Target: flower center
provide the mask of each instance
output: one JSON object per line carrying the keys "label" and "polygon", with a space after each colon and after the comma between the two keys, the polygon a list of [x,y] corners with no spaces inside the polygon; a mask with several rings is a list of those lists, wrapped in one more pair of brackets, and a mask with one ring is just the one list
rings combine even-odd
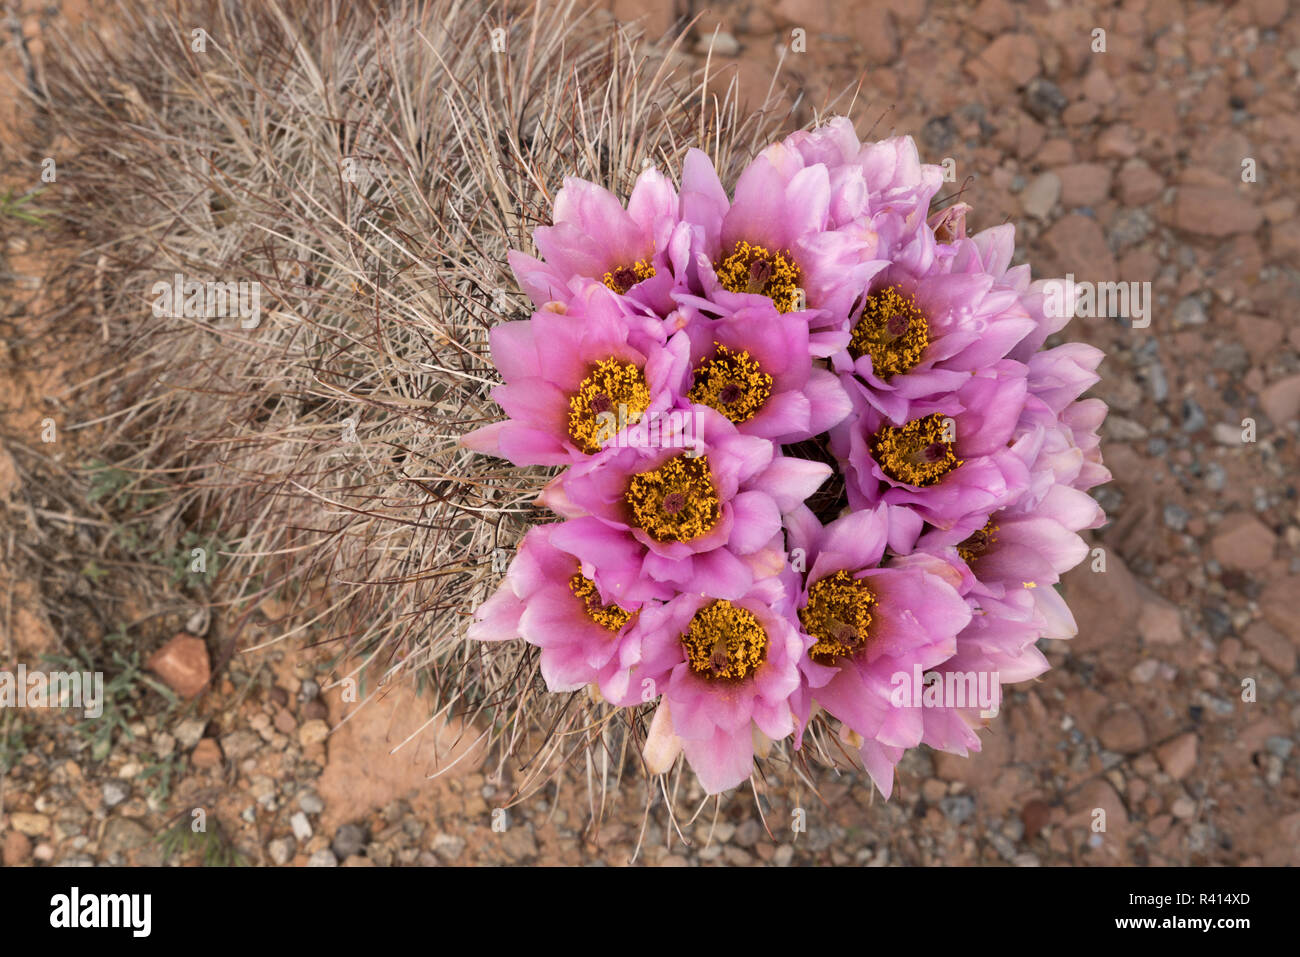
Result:
{"label": "flower center", "polygon": [[683,454],[670,459],[657,469],[632,475],[625,497],[632,513],[632,523],[660,542],[674,541],[687,542],[707,533],[714,527],[721,514],[720,502],[713,486],[706,456],[689,457]]}
{"label": "flower center", "polygon": [[733,292],[766,295],[772,300],[779,312],[785,313],[801,308],[800,270],[788,253],[770,251],[764,247],[741,241],[735,245],[731,253],[714,266],[719,281],[726,290]]}
{"label": "flower center", "polygon": [[849,350],[854,359],[869,354],[874,375],[886,381],[895,375],[908,372],[917,366],[929,342],[929,332],[927,320],[911,296],[906,296],[890,286],[868,296],[859,319],[852,331]]}
{"label": "flower center", "polygon": [[590,455],[599,452],[604,442],[626,426],[638,422],[650,402],[650,393],[642,370],[635,365],[612,358],[597,362],[570,400],[568,431],[575,444]]}
{"label": "flower center", "polygon": [[630,265],[617,267],[605,273],[603,277],[603,283],[610,289],[619,294],[623,294],[642,281],[652,277],[656,274],[656,270],[649,260],[642,259],[637,261]]}
{"label": "flower center", "polygon": [[812,584],[809,589],[808,603],[798,614],[806,632],[818,640],[807,653],[818,663],[829,665],[839,658],[853,654],[865,646],[869,639],[872,609],[878,602],[866,581],[853,577],[849,572],[841,570]]}
{"label": "flower center", "polygon": [[957,549],[959,555],[968,565],[984,554],[997,541],[996,534],[998,528],[991,516],[982,529],[976,531],[958,544]]}
{"label": "flower center", "polygon": [[741,423],[749,420],[760,410],[771,395],[772,379],[750,356],[748,351],[736,353],[716,342],[716,355],[695,369],[694,384],[688,395],[691,402],[706,405],[721,413],[733,423]]}
{"label": "flower center", "polygon": [[580,572],[569,579],[569,586],[574,595],[582,604],[586,615],[597,624],[612,632],[617,632],[633,617],[631,613],[614,604],[603,604],[594,582],[584,576]]}
{"label": "flower center", "polygon": [[884,425],[869,439],[873,456],[887,476],[899,482],[919,488],[936,484],[949,472],[963,464],[954,452],[953,441],[949,439],[945,416],[935,413],[911,421],[900,427]]}
{"label": "flower center", "polygon": [[767,634],[752,613],[725,600],[717,600],[704,607],[694,615],[687,630],[681,637],[691,671],[709,680],[739,681],[749,676],[764,661],[768,640]]}

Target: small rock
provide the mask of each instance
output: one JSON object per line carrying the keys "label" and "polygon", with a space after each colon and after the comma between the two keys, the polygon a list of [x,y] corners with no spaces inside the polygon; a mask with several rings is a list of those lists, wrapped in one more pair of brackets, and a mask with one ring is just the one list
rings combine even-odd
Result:
{"label": "small rock", "polygon": [[1196,802],[1187,795],[1181,795],[1172,804],[1170,810],[1174,817],[1181,820],[1186,820],[1190,819],[1195,815],[1196,809]]}
{"label": "small rock", "polygon": [[1196,326],[1203,325],[1209,320],[1205,307],[1197,296],[1187,296],[1179,301],[1175,307],[1173,314],[1174,323],[1176,327]]}
{"label": "small rock", "polygon": [[319,850],[312,854],[307,863],[307,867],[338,867],[338,861],[334,854],[329,848]]}
{"label": "small rock", "polygon": [[1138,621],[1138,631],[1144,641],[1154,645],[1175,645],[1183,642],[1183,633],[1179,608],[1155,596],[1149,596],[1143,603]]}
{"label": "small rock", "polygon": [[1167,527],[1176,531],[1184,531],[1191,516],[1187,509],[1175,503],[1167,503],[1163,510],[1164,523]]}
{"label": "small rock", "polygon": [[1030,80],[1025,90],[1024,99],[1026,110],[1041,122],[1046,122],[1058,116],[1069,104],[1069,100],[1056,84],[1049,80],[1040,76]]}
{"label": "small rock", "polygon": [[48,833],[50,828],[50,818],[42,814],[23,812],[11,812],[10,817],[10,824],[17,831],[29,837],[35,837]]}
{"label": "small rock", "polygon": [[112,809],[129,798],[131,791],[130,786],[124,782],[110,779],[104,783],[102,790],[102,796],[104,807]]}
{"label": "small rock", "polygon": [[330,732],[329,725],[323,720],[318,719],[305,722],[298,732],[300,744],[305,748],[325,741],[328,737]]}
{"label": "small rock", "polygon": [[1102,721],[1098,731],[1098,738],[1104,747],[1109,750],[1125,754],[1140,752],[1146,748],[1148,740],[1145,725],[1139,712],[1132,708],[1120,707],[1115,710]]}
{"label": "small rock", "polygon": [[353,824],[346,824],[339,827],[331,847],[338,858],[345,859],[359,853],[365,847],[366,841],[365,833],[360,826]]}
{"label": "small rock", "polygon": [[21,831],[11,830],[5,836],[3,844],[0,848],[0,862],[7,867],[14,867],[24,864],[31,855],[32,847],[29,837]]}
{"label": "small rock", "polygon": [[1296,665],[1296,650],[1283,634],[1264,621],[1254,621],[1242,634],[1245,643],[1256,649],[1266,663],[1284,677],[1289,677],[1294,673]]}
{"label": "small rock", "polygon": [[943,813],[950,821],[959,824],[970,818],[975,809],[975,800],[970,794],[958,794],[943,798],[940,802],[940,808]]}
{"label": "small rock", "polygon": [[773,862],[775,866],[781,867],[785,867],[789,866],[793,858],[794,851],[792,846],[788,844],[782,844],[776,850],[773,856]]}
{"label": "small rock", "polygon": [[272,840],[268,846],[268,852],[273,862],[279,866],[285,866],[293,857],[296,846],[294,839],[286,836]]}
{"label": "small rock", "polygon": [[1288,759],[1293,749],[1294,744],[1292,740],[1288,738],[1276,735],[1271,735],[1265,741],[1265,748],[1273,755],[1284,761]]}
{"label": "small rock", "polygon": [[324,809],[324,804],[319,795],[313,790],[305,790],[299,794],[298,803],[302,811],[310,815],[319,815]]}
{"label": "small rock", "polygon": [[1198,739],[1196,733],[1188,732],[1166,742],[1156,749],[1156,757],[1167,774],[1175,780],[1182,780],[1195,766],[1197,761]]}
{"label": "small rock", "polygon": [[116,817],[108,820],[100,845],[100,854],[105,857],[115,853],[122,853],[142,847],[149,842],[151,836],[148,830],[137,821],[127,818]]}
{"label": "small rock", "polygon": [[1271,384],[1260,393],[1259,398],[1260,406],[1272,422],[1279,426],[1283,426],[1300,416],[1300,375],[1292,375]]}
{"label": "small rock", "polygon": [[1272,560],[1275,536],[1272,531],[1254,516],[1238,514],[1234,519],[1225,520],[1220,532],[1211,541],[1212,554],[1224,568],[1246,571],[1258,570],[1267,566]]}
{"label": "small rock", "polygon": [[295,838],[300,842],[304,842],[310,840],[313,835],[313,831],[311,825],[306,816],[303,812],[299,811],[290,816],[290,824]]}
{"label": "small rock", "polygon": [[1059,175],[1049,171],[1041,174],[1031,181],[1020,194],[1020,202],[1025,213],[1041,220],[1047,219],[1055,206],[1062,192],[1062,184]]}
{"label": "small rock", "polygon": [[254,754],[261,746],[261,738],[251,731],[237,730],[222,737],[220,741],[222,751],[227,759],[233,762],[238,762]]}
{"label": "small rock", "polygon": [[1082,206],[1096,206],[1104,202],[1109,196],[1111,184],[1111,172],[1107,165],[1095,163],[1083,163],[1062,167],[1057,172],[1062,185],[1060,198],[1063,205],[1067,208]]}
{"label": "small rock", "polygon": [[194,749],[190,759],[193,766],[199,769],[207,769],[220,767],[223,762],[222,750],[215,739],[209,738],[203,738]]}
{"label": "small rock", "polygon": [[1024,829],[1024,837],[1026,841],[1033,840],[1049,822],[1051,810],[1048,804],[1042,800],[1034,799],[1025,803],[1021,810],[1021,819]]}
{"label": "small rock", "polygon": [[182,749],[187,750],[194,748],[201,739],[208,723],[207,719],[189,718],[177,723],[173,730],[173,734],[177,742]]}
{"label": "small rock", "polygon": [[1183,231],[1213,237],[1222,237],[1253,232],[1262,224],[1263,214],[1248,200],[1231,187],[1199,185],[1187,185],[1176,188],[1172,214],[1174,227]]}
{"label": "small rock", "polygon": [[432,845],[432,850],[445,860],[452,861],[458,859],[465,849],[466,843],[464,838],[444,833],[440,833],[433,838]]}
{"label": "small rock", "polygon": [[1130,678],[1134,683],[1144,684],[1153,680],[1160,666],[1160,662],[1155,659],[1145,659],[1130,670]]}
{"label": "small rock", "polygon": [[203,640],[181,631],[159,649],[148,659],[147,667],[154,672],[179,696],[186,699],[195,697],[203,690],[210,678],[210,664],[207,648]]}

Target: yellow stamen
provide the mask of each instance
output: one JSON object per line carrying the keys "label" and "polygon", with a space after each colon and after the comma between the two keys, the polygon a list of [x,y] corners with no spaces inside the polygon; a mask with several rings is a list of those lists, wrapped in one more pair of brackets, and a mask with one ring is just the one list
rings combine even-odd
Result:
{"label": "yellow stamen", "polygon": [[781,314],[803,308],[801,300],[801,272],[788,252],[770,251],[764,247],[741,241],[734,246],[732,252],[713,266],[722,286],[731,292],[761,294],[769,297]]}
{"label": "yellow stamen", "polygon": [[614,604],[603,604],[594,582],[579,573],[570,578],[569,587],[577,599],[583,604],[585,613],[594,622],[612,632],[617,632],[633,617],[631,613]]}
{"label": "yellow stamen", "polygon": [[633,475],[624,497],[631,510],[631,522],[659,542],[688,542],[708,533],[718,521],[721,513],[720,502],[713,485],[706,456],[691,457],[680,453],[657,469]]}
{"label": "yellow stamen", "polygon": [[693,386],[687,396],[692,402],[708,406],[721,413],[734,423],[746,422],[760,411],[770,396],[773,380],[750,356],[748,351],[736,353],[716,342],[715,357],[706,361],[695,370]]}
{"label": "yellow stamen", "polygon": [[931,486],[937,483],[949,472],[964,464],[954,453],[953,442],[947,439],[948,432],[944,416],[936,413],[913,420],[900,427],[884,425],[869,439],[872,455],[886,475],[898,482],[917,487]]}
{"label": "yellow stamen", "polygon": [[639,421],[650,402],[650,393],[642,370],[635,365],[610,358],[596,363],[571,398],[568,431],[570,436],[579,448],[591,455],[601,450],[602,442],[624,427]]}
{"label": "yellow stamen", "polygon": [[610,289],[619,294],[624,294],[635,285],[655,275],[656,271],[650,261],[642,259],[635,262],[629,266],[623,266],[617,267],[605,273],[603,277],[603,283]]}
{"label": "yellow stamen", "polygon": [[957,547],[958,554],[968,565],[984,554],[997,540],[995,535],[999,527],[991,517],[982,528],[974,532],[960,543]]}
{"label": "yellow stamen", "polygon": [[716,600],[698,611],[681,639],[691,671],[709,680],[739,681],[749,676],[765,659],[768,637],[761,625],[752,613],[725,600]]}
{"label": "yellow stamen", "polygon": [[841,570],[810,585],[807,606],[799,611],[800,620],[806,632],[818,640],[809,651],[810,657],[822,664],[833,664],[836,659],[853,654],[865,647],[870,637],[872,610],[878,601],[865,580],[854,578],[849,572]]}
{"label": "yellow stamen", "polygon": [[925,315],[917,306],[913,297],[905,295],[891,287],[869,294],[859,319],[853,328],[849,350],[854,359],[870,355],[873,373],[880,379],[887,380],[898,374],[906,373],[918,365],[929,342],[929,330]]}

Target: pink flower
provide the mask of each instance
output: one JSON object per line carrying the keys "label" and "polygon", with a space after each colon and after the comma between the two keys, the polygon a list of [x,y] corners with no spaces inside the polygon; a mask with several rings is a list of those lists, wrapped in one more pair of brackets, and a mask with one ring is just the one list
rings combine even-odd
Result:
{"label": "pink flower", "polygon": [[799,661],[808,643],[798,633],[790,614],[789,597],[776,577],[759,580],[732,601],[693,591],[681,594],[666,604],[644,610],[638,635],[639,663],[628,672],[626,703],[638,703],[647,692],[663,694],[648,750],[656,754],[654,770],[666,770],[675,754],[682,751],[706,792],[713,795],[741,784],[752,772],[756,732],[771,740],[783,739],[795,730],[789,698],[799,686]]}
{"label": "pink flower", "polygon": [[925,730],[920,706],[899,707],[894,698],[899,676],[928,671],[954,656],[957,636],[971,621],[971,609],[951,583],[952,574],[940,575],[920,566],[879,567],[889,533],[885,507],[881,506],[851,512],[823,527],[805,508],[787,518],[790,547],[806,555],[807,571],[795,603],[802,630],[813,643],[801,664],[802,685],[794,700],[801,734],[809,719],[814,701],[856,735],[865,766],[885,798],[891,793],[894,751],[919,745]]}
{"label": "pink flower", "polygon": [[675,400],[672,389],[686,372],[687,339],[664,344],[660,324],[627,310],[621,298],[598,285],[588,284],[559,314],[541,309],[529,320],[499,324],[490,331],[492,358],[506,383],[492,390],[492,396],[510,417],[465,435],[461,443],[472,449],[505,458],[517,465],[561,465],[583,460],[615,440],[630,425],[671,407]]}
{"label": "pink flower", "polygon": [[830,466],[779,455],[769,440],[739,433],[734,425],[714,410],[698,405],[688,409],[689,444],[672,445],[679,437],[660,435],[669,447],[641,445],[610,449],[552,481],[542,496],[542,503],[571,519],[555,532],[555,542],[600,569],[611,595],[640,599],[663,583],[725,599],[739,599],[755,581],[780,567],[781,515],[801,504],[830,475]]}
{"label": "pink flower", "polygon": [[707,405],[729,418],[741,433],[762,436],[782,445],[818,435],[842,420],[851,410],[850,398],[834,374],[812,362],[809,355],[809,334],[806,326],[779,315],[770,303],[745,307],[720,319],[708,319],[698,315],[684,328],[690,342],[691,369],[680,391],[691,402]]}
{"label": "pink flower", "polygon": [[672,308],[671,293],[683,277],[689,258],[690,230],[679,223],[677,194],[670,182],[658,170],[648,169],[639,174],[625,209],[617,197],[595,184],[575,178],[566,178],[554,201],[553,226],[536,228],[532,236],[545,262],[512,249],[507,258],[523,289],[539,307],[551,300],[567,301],[584,280],[599,282],[639,304],[662,313]]}
{"label": "pink flower", "polygon": [[856,510],[880,502],[911,508],[920,519],[940,528],[950,528],[973,515],[987,515],[1015,499],[1028,485],[1028,467],[1008,446],[1026,398],[1025,367],[1010,360],[1003,360],[970,376],[957,392],[910,403],[907,422],[892,423],[867,401],[863,390],[850,390],[856,413],[831,431],[831,449],[844,466],[849,503]]}
{"label": "pink flower", "polygon": [[472,640],[496,641],[520,638],[541,648],[540,670],[550,692],[569,692],[594,683],[603,686],[625,666],[620,653],[628,653],[628,641],[635,635],[641,603],[623,599],[616,602],[600,582],[600,571],[553,543],[553,534],[561,525],[553,524],[534,527],[527,533],[498,590],[478,608],[466,635]]}

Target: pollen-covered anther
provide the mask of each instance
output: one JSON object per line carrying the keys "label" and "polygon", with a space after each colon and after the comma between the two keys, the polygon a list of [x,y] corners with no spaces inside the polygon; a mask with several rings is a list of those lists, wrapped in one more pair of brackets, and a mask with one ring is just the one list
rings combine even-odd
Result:
{"label": "pollen-covered anther", "polygon": [[924,487],[936,484],[949,472],[961,466],[964,462],[957,457],[949,433],[949,421],[945,416],[935,413],[908,422],[900,427],[884,425],[870,439],[871,452],[883,472],[893,480],[916,487]]}
{"label": "pollen-covered anther", "polygon": [[690,668],[695,674],[710,680],[740,681],[747,677],[762,664],[766,655],[768,636],[757,618],[750,612],[725,600],[717,600],[704,607],[694,615],[687,630],[681,638]]}
{"label": "pollen-covered anther", "polygon": [[693,386],[688,394],[689,401],[713,408],[734,423],[742,423],[749,420],[761,410],[771,395],[773,380],[770,374],[764,372],[748,351],[734,352],[722,345],[715,343],[716,351],[713,357],[704,362],[695,370]]}
{"label": "pollen-covered anther", "polygon": [[568,425],[569,436],[582,451],[592,454],[600,451],[604,440],[624,427],[638,422],[650,404],[650,393],[642,370],[634,364],[611,358],[596,363],[571,398]]}
{"label": "pollen-covered anther", "polygon": [[929,324],[913,298],[892,287],[868,295],[859,319],[852,330],[849,352],[855,360],[869,354],[873,373],[883,381],[910,371],[918,365],[929,343]]}
{"label": "pollen-covered anther", "polygon": [[631,511],[631,522],[656,540],[662,542],[688,542],[710,532],[721,516],[721,504],[713,485],[707,456],[690,457],[680,453],[658,468],[632,476],[624,497]]}
{"label": "pollen-covered anther", "polygon": [[997,540],[996,536],[999,526],[990,518],[982,528],[974,532],[956,546],[960,557],[968,564],[972,563],[986,552]]}
{"label": "pollen-covered anther", "polygon": [[820,664],[833,664],[837,659],[854,654],[866,646],[869,640],[873,609],[877,603],[877,599],[865,580],[854,578],[849,572],[841,570],[810,585],[808,603],[799,613],[800,620],[806,632],[817,640],[807,654]]}
{"label": "pollen-covered anther", "polygon": [[764,247],[741,241],[736,244],[730,253],[714,266],[719,282],[728,292],[760,294],[770,298],[780,313],[795,311],[803,308],[800,285],[801,275],[799,268],[787,252],[771,251]]}
{"label": "pollen-covered anther", "polygon": [[644,259],[625,266],[619,266],[605,273],[602,281],[606,287],[619,294],[624,294],[637,284],[656,275],[656,270],[649,260]]}
{"label": "pollen-covered anther", "polygon": [[597,624],[612,632],[618,632],[631,618],[633,613],[629,612],[615,604],[605,604],[601,602],[598,590],[594,582],[584,576],[580,572],[570,577],[569,586],[574,595],[582,604],[586,615]]}

